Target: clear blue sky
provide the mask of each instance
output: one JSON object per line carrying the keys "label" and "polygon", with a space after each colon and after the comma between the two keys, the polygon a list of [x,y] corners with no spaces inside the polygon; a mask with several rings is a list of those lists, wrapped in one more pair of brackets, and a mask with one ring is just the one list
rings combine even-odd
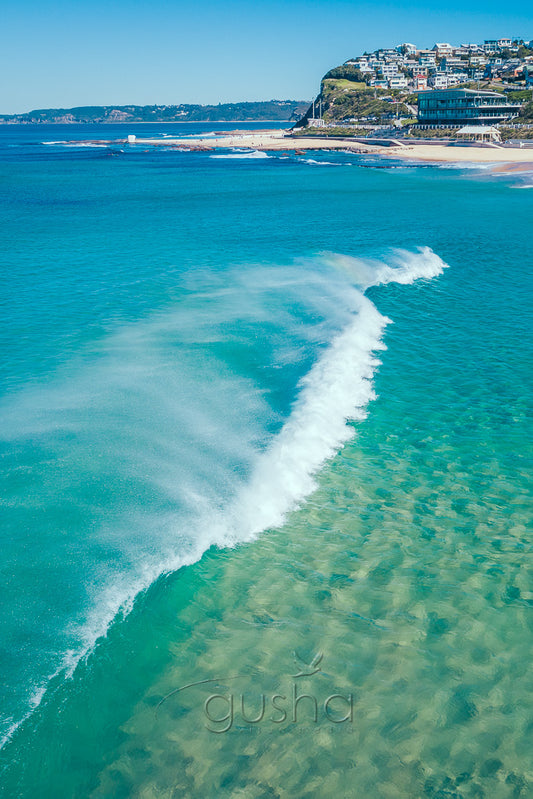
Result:
{"label": "clear blue sky", "polygon": [[533,14],[531,1],[499,2],[492,0],[448,0],[437,6],[420,0],[362,3],[345,0],[191,0],[92,0],[2,0],[0,10],[0,113],[16,113],[38,108],[109,104],[210,103],[259,99],[309,99],[317,92],[321,76],[326,70],[363,51],[408,41],[431,47],[437,40],[458,43],[508,35],[533,39]]}

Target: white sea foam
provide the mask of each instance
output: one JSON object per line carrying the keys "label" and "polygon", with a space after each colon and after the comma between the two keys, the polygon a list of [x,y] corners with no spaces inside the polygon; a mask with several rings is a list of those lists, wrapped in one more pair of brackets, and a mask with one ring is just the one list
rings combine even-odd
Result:
{"label": "white sea foam", "polygon": [[360,421],[365,418],[367,405],[375,396],[371,382],[375,370],[380,362],[373,353],[386,348],[380,337],[389,320],[380,314],[369,299],[358,293],[353,295],[357,309],[355,318],[341,334],[336,337],[327,351],[301,382],[301,391],[290,417],[266,453],[259,458],[250,482],[242,491],[230,513],[229,529],[225,530],[223,523],[221,541],[213,543],[232,544],[249,539],[266,529],[282,525],[287,514],[315,489],[315,476],[320,469],[356,431],[349,420]]}
{"label": "white sea foam", "polygon": [[350,256],[335,254],[324,254],[325,258],[331,265],[347,274],[352,282],[365,290],[371,286],[390,283],[411,284],[417,280],[423,278],[430,279],[440,275],[448,265],[428,246],[420,247],[414,252],[399,248],[392,251],[388,257],[386,262],[373,259],[354,258]]}
{"label": "white sea foam", "polygon": [[265,159],[271,157],[266,152],[253,150],[245,152],[238,151],[226,154],[219,154],[211,155],[210,158],[219,159]]}
{"label": "white sea foam", "polygon": [[[329,252],[306,262],[306,269],[253,269],[233,276],[236,292],[225,285],[201,290],[201,304],[119,331],[104,344],[104,362],[59,385],[19,399],[13,408],[4,408],[2,428],[32,438],[59,431],[90,436],[93,447],[106,435],[105,446],[121,448],[116,461],[127,479],[141,479],[186,510],[177,516],[169,511],[163,518],[129,517],[124,524],[130,537],[136,528],[140,533],[130,541],[126,560],[136,565],[126,573],[108,575],[104,584],[97,584],[91,609],[74,633],[79,645],[64,654],[57,672],[72,673],[78,662],[106,632],[114,618],[128,613],[136,597],[162,574],[196,562],[210,546],[235,546],[279,525],[314,491],[319,470],[356,434],[356,426],[367,416],[369,404],[375,397],[372,379],[380,362],[375,354],[386,349],[382,336],[389,321],[363,293],[370,286],[394,282],[405,284],[439,275],[447,265],[427,246],[414,251],[395,250],[384,260],[361,259]],[[224,372],[211,375],[208,361],[202,364],[203,384],[198,386],[184,359],[174,375],[168,367],[167,351],[160,347],[174,337],[196,344],[219,340],[219,327],[213,325],[213,314],[219,312],[220,332],[237,321],[252,323],[269,319],[272,292],[301,299],[324,318],[336,317],[328,344],[300,383],[296,400],[286,421],[265,447],[258,445],[261,435],[253,421],[269,412],[264,397],[249,383]],[[109,430],[98,426],[123,405],[124,395],[128,398],[127,432],[122,439],[109,438]],[[302,323],[277,304],[276,317],[286,315],[283,325],[287,336]],[[249,464],[246,477],[237,478],[230,466],[237,456]],[[120,529],[100,533],[118,547],[122,542]],[[41,702],[43,692],[40,686],[31,699],[30,712]],[[83,429],[85,408],[91,408],[89,433]],[[293,344],[276,356],[282,367]],[[320,338],[311,324],[307,334],[309,342]],[[184,439],[174,442],[173,430],[185,430]],[[80,453],[74,453],[74,468]],[[298,358],[297,348],[289,357]]]}
{"label": "white sea foam", "polygon": [[305,163],[310,165],[327,166],[336,166],[345,165],[345,164],[323,161],[318,161],[314,159],[306,159],[302,158],[298,160],[301,163]]}
{"label": "white sea foam", "polygon": [[209,131],[211,132],[207,132],[198,134],[187,134],[183,137],[185,138],[216,138],[220,136],[220,135],[213,131]]}
{"label": "white sea foam", "polygon": [[95,143],[91,142],[70,142],[62,146],[68,147],[79,148],[108,148],[108,144]]}
{"label": "white sea foam", "polygon": [[499,162],[480,162],[458,161],[456,162],[446,162],[448,163],[436,162],[434,165],[441,169],[468,170],[472,170],[481,171],[490,170],[497,166]]}
{"label": "white sea foam", "polygon": [[70,141],[46,141],[41,143],[44,145],[50,145],[59,146],[67,148],[106,148],[110,145],[106,144],[93,142],[86,142],[82,141],[78,142]]}

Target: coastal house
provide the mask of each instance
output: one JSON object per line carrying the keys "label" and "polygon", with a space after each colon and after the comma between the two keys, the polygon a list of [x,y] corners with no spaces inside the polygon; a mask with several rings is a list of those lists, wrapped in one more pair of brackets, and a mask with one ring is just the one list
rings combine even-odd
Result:
{"label": "coastal house", "polygon": [[429,78],[429,85],[437,90],[444,89],[448,88],[448,75],[444,73],[438,72]]}
{"label": "coastal house", "polygon": [[405,77],[400,75],[396,77],[391,77],[389,80],[389,88],[393,89],[394,88],[407,88],[408,82]]}
{"label": "coastal house", "polygon": [[449,77],[448,82],[448,86],[455,86],[462,83],[466,83],[468,80],[468,73],[464,72],[457,72],[450,76]]}
{"label": "coastal house", "polygon": [[468,78],[467,74],[458,72],[456,73],[451,73],[444,71],[438,71],[431,76],[428,81],[428,84],[436,90],[445,89],[455,86],[461,83],[467,82]]}
{"label": "coastal house", "polygon": [[483,55],[471,55],[470,58],[469,62],[471,66],[484,66],[487,62],[487,57]]}
{"label": "coastal house", "polygon": [[381,67],[380,71],[384,78],[389,78],[393,77],[398,76],[398,68],[396,64],[384,63]]}
{"label": "coastal house", "polygon": [[411,55],[417,53],[417,48],[415,44],[409,43],[404,43],[397,47],[397,51],[405,55]]}
{"label": "coastal house", "polygon": [[495,92],[481,91],[471,89],[458,88],[420,92],[418,96],[418,120],[419,124],[440,125],[491,124],[505,121],[517,117],[521,108],[521,103],[512,103],[503,95]]}
{"label": "coastal house", "polygon": [[358,70],[364,74],[367,73],[371,73],[374,71],[373,67],[369,63],[367,57],[361,57],[356,59],[351,59],[346,62],[346,65],[355,66]]}
{"label": "coastal house", "polygon": [[437,56],[435,51],[427,50],[420,50],[419,53],[419,65],[423,67],[435,67],[436,61]]}
{"label": "coastal house", "polygon": [[451,57],[454,52],[454,48],[448,43],[436,43],[432,49],[436,52],[438,58]]}
{"label": "coastal house", "polygon": [[465,67],[466,63],[463,59],[456,57],[452,56],[448,56],[443,59],[442,65],[442,69],[447,70],[452,70]]}

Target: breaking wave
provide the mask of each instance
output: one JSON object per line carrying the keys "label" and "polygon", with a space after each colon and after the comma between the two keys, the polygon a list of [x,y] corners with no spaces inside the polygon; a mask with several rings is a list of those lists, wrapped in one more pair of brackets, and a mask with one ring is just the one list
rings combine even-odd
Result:
{"label": "breaking wave", "polygon": [[[389,321],[365,294],[368,287],[392,282],[406,284],[440,275],[447,264],[427,246],[414,251],[394,250],[384,260],[364,259],[333,253],[323,254],[286,268],[258,267],[220,276],[190,287],[188,304],[146,322],[126,327],[104,341],[94,362],[73,365],[68,375],[37,391],[22,393],[3,408],[0,437],[47,447],[62,461],[63,484],[57,489],[52,484],[42,501],[53,504],[64,491],[86,481],[115,479],[126,495],[120,507],[104,508],[112,520],[96,515],[90,522],[85,554],[70,567],[85,572],[89,604],[72,622],[55,672],[70,673],[120,612],[127,613],[135,598],[161,575],[196,562],[210,546],[232,547],[279,525],[314,491],[319,470],[354,436],[374,397],[373,378],[380,361],[377,354],[386,349],[382,336]],[[228,340],[245,354],[260,341],[269,385],[213,355]],[[292,397],[286,407],[275,408],[269,398],[273,388]],[[28,700],[28,713],[36,708],[45,692],[41,683]],[[113,568],[108,567],[109,552],[113,552]],[[14,722],[3,740],[17,727]]]}
{"label": "breaking wave", "polygon": [[260,151],[252,150],[254,151],[242,152],[234,152],[226,154],[221,154],[211,155],[210,158],[217,159],[266,159],[271,157],[266,152]]}

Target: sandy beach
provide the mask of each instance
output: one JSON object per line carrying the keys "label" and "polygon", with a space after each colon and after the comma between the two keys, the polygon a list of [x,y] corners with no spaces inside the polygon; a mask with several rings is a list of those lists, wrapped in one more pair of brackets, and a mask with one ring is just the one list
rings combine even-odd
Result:
{"label": "sandy beach", "polygon": [[390,148],[381,148],[380,153],[391,157],[433,162],[469,162],[492,163],[533,164],[533,149],[519,148],[461,146],[455,145],[436,145],[416,143],[412,145]]}
{"label": "sandy beach", "polygon": [[491,147],[451,145],[440,145],[418,142],[411,144],[384,146],[353,140],[312,136],[306,137],[291,137],[286,130],[236,131],[218,137],[180,138],[136,138],[135,145],[162,146],[196,150],[233,149],[252,149],[260,151],[338,150],[379,155],[389,158],[428,162],[443,162],[456,163],[461,162],[499,164],[498,171],[504,171],[507,167],[527,169],[533,162],[533,148],[510,148],[498,146]]}
{"label": "sandy beach", "polygon": [[281,130],[269,130],[265,131],[233,131],[228,134],[215,137],[184,138],[136,138],[135,145],[156,145],[173,146],[190,149],[239,149],[243,148],[268,151],[321,150],[348,150],[358,152],[380,152],[383,148],[368,144],[349,140],[312,137],[292,137],[287,135],[287,131]]}

